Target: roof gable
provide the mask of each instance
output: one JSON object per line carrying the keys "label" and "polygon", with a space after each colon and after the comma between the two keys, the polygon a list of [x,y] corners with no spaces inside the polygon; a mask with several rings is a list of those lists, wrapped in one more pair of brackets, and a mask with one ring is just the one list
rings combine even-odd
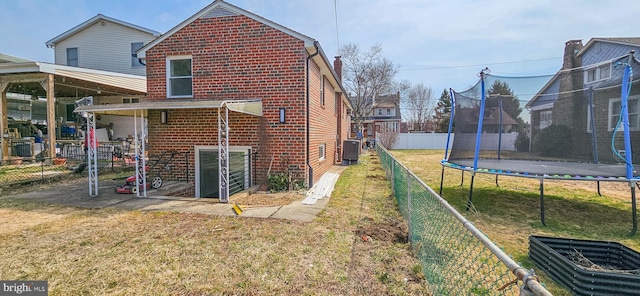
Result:
{"label": "roof gable", "polygon": [[136,30],[144,32],[157,37],[161,35],[159,32],[146,28],[123,21],[100,14],[99,14],[94,17],[76,26],[53,38],[45,43],[47,47],[55,47],[56,44],[91,26],[101,21],[108,21],[114,23]]}
{"label": "roof gable", "polygon": [[598,42],[617,44],[631,46],[640,46],[640,37],[620,37],[616,38],[594,38],[590,39],[580,52],[576,55],[579,57],[584,53],[588,51],[592,46]]}
{"label": "roof gable", "polygon": [[138,52],[138,57],[144,59],[146,54],[146,51],[163,41],[169,37],[200,18],[206,18],[225,17],[242,15],[264,24],[275,29],[283,32],[301,40],[305,42],[305,47],[313,47],[315,40],[312,38],[281,25],[267,19],[235,6],[221,0],[217,0],[171,29],[161,36],[157,38],[143,47]]}

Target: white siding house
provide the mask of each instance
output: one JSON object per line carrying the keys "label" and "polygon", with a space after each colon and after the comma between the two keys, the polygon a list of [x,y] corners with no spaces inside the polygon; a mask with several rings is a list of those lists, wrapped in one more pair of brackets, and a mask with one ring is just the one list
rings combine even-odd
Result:
{"label": "white siding house", "polygon": [[54,48],[55,62],[57,64],[129,74],[145,76],[146,72],[145,66],[133,55],[135,51],[156,38],[160,33],[152,30],[102,15],[102,13],[63,33],[46,42],[47,47]]}

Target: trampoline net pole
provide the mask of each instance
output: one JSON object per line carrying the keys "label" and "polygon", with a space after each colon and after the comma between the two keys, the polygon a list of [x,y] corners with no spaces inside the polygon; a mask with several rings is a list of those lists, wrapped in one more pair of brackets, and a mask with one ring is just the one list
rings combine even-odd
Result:
{"label": "trampoline net pole", "polygon": [[632,201],[631,199],[632,205],[632,229],[629,235],[629,236],[633,236],[636,233],[637,229],[637,211],[636,198],[635,181],[630,182]]}

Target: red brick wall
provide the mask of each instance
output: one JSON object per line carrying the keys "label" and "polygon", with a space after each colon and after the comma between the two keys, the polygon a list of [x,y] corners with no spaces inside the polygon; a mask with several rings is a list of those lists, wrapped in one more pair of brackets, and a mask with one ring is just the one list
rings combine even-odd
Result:
{"label": "red brick wall", "polygon": [[[308,180],[305,149],[306,137],[306,74],[305,67],[307,54],[302,41],[244,16],[233,16],[196,20],[146,52],[148,100],[166,100],[166,60],[167,56],[192,55],[193,99],[262,99],[263,116],[259,117],[230,112],[230,146],[251,146],[259,155],[256,170],[258,183],[265,184],[267,171],[273,158],[271,173],[292,171],[303,180]],[[217,109],[185,109],[168,111],[169,124],[159,124],[159,111],[149,111],[149,153],[158,154],[165,150],[190,151],[190,179],[194,181],[194,145],[217,145]],[[318,180],[323,172],[334,163],[336,124],[336,117],[333,107],[333,89],[326,82],[325,93],[325,107],[319,106],[319,67],[312,63],[310,87],[311,97],[311,163],[314,167],[314,181]],[[321,164],[318,160],[318,143],[326,143],[327,158]],[[286,124],[278,123],[279,108],[286,108]],[[177,101],[182,99],[168,99]]]}
{"label": "red brick wall", "polygon": [[[314,180],[315,184],[319,179],[331,166],[335,164],[337,126],[337,115],[335,111],[335,94],[333,88],[327,79],[320,72],[318,65],[314,62],[310,60],[310,128],[310,163],[313,168]],[[320,161],[319,154],[319,145],[325,144],[325,158]],[[320,95],[321,79],[324,79],[324,100],[321,99]]]}

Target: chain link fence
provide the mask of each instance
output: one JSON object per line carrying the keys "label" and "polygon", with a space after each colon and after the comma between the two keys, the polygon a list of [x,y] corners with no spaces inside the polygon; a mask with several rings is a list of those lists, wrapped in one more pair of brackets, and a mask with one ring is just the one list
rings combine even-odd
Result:
{"label": "chain link fence", "polygon": [[79,162],[68,161],[62,158],[41,158],[37,160],[29,160],[19,157],[12,157],[1,162],[0,169],[0,187],[5,187],[18,184],[22,184],[40,181],[63,179],[74,173],[73,167],[78,165]]}
{"label": "chain link fence", "polygon": [[422,265],[425,278],[434,295],[552,295],[538,281],[532,270],[528,271],[515,262],[451,206],[447,202],[409,170],[395,159],[382,145],[377,145],[376,150],[396,198],[401,212],[409,225],[409,239]]}

